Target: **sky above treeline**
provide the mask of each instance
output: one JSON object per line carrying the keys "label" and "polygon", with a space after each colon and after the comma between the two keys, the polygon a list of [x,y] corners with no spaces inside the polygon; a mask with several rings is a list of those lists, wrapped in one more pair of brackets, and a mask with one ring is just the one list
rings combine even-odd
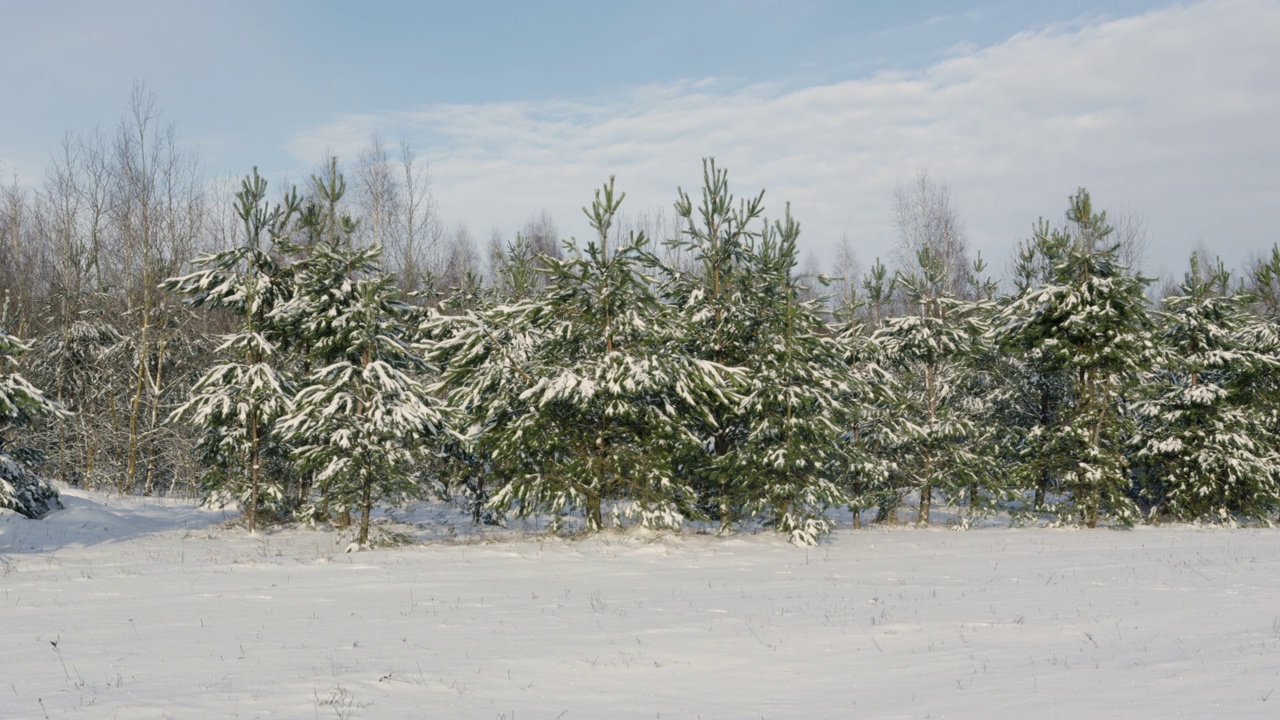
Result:
{"label": "sky above treeline", "polygon": [[802,226],[802,247],[827,262],[846,236],[864,265],[893,251],[893,189],[922,170],[948,188],[971,241],[998,273],[1039,216],[1059,221],[1070,193],[1086,186],[1100,207],[1143,220],[1150,245],[1147,274],[1180,274],[1190,251],[1201,243],[1236,267],[1280,238],[1280,3],[1270,0],[1175,3],[1133,0],[886,2],[730,0],[634,2],[77,2],[0,0],[0,170],[6,181],[36,187],[64,134],[114,129],[135,85],[142,82],[212,177],[241,176],[256,166],[277,184],[302,181],[332,154],[350,164],[376,133],[389,146],[406,140],[430,165],[439,213],[450,226],[464,224],[483,242],[495,229],[507,237],[545,210],[564,236],[588,237],[580,209],[610,174],[628,194],[624,210],[637,215],[669,210],[678,188],[699,185],[702,157],[715,156],[741,197],[765,188],[769,215],[779,216],[788,201]]}

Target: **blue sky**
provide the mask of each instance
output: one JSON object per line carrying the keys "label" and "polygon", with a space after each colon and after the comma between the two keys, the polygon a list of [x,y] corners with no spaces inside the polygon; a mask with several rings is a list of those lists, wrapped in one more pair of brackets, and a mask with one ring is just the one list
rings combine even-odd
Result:
{"label": "blue sky", "polygon": [[34,185],[62,134],[116,125],[134,82],[142,81],[214,175],[240,175],[256,164],[270,178],[301,180],[331,152],[348,159],[375,133],[392,144],[404,138],[431,163],[440,214],[484,239],[493,228],[509,235],[531,216],[547,210],[565,235],[586,235],[577,210],[609,174],[616,174],[633,213],[669,206],[677,186],[697,184],[702,156],[716,155],[742,195],[765,187],[774,213],[789,199],[804,228],[805,246],[825,259],[841,236],[849,237],[863,262],[890,252],[892,188],[922,168],[950,188],[974,247],[1000,266],[1039,215],[1058,219],[1069,194],[1083,184],[1101,205],[1142,217],[1154,250],[1149,270],[1178,270],[1189,249],[1203,241],[1233,264],[1280,239],[1280,42],[1280,4],[1266,0],[1226,0],[1207,3],[1129,2],[825,2],[820,0],[687,2],[13,2],[1,0],[0,172]]}

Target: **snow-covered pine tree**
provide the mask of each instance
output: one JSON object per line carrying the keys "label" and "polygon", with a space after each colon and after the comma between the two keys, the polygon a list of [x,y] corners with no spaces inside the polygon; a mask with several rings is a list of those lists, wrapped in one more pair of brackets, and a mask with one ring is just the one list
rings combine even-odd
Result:
{"label": "snow-covered pine tree", "polygon": [[851,386],[864,392],[858,397],[849,397],[845,402],[851,413],[850,425],[845,434],[850,461],[841,487],[848,498],[856,526],[861,522],[860,511],[865,508],[876,507],[875,522],[885,522],[895,514],[901,498],[892,478],[897,469],[896,460],[882,443],[886,437],[878,431],[894,417],[891,406],[893,377],[884,367],[879,349],[873,339],[875,332],[883,327],[899,289],[899,280],[878,257],[859,282],[866,300],[848,317],[837,319],[840,324],[837,334],[846,364],[860,381]]}
{"label": "snow-covered pine tree", "polygon": [[[418,315],[412,347],[429,365],[440,370],[440,387],[468,399],[449,403],[458,411],[457,425],[474,431],[442,435],[434,450],[433,474],[440,480],[438,489],[446,498],[460,493],[475,524],[503,524],[505,515],[489,505],[500,478],[488,453],[479,441],[484,420],[476,416],[476,410],[486,404],[478,399],[487,395],[484,391],[474,394],[467,392],[482,387],[500,394],[515,387],[508,381],[521,379],[508,377],[512,367],[505,352],[487,353],[484,348],[493,334],[506,335],[503,329],[490,326],[496,319],[504,303],[516,303],[533,293],[538,286],[537,258],[530,243],[517,233],[515,241],[508,244],[504,252],[495,238],[490,260],[495,276],[488,288],[473,275]],[[479,346],[468,346],[467,341],[479,341]],[[476,381],[481,374],[486,381]]]}
{"label": "snow-covered pine tree", "polygon": [[[729,190],[727,171],[717,168],[714,159],[704,159],[701,201],[697,206],[682,188],[674,207],[685,228],[680,236],[667,241],[673,257],[684,259],[679,265],[665,268],[663,292],[666,302],[675,307],[680,316],[680,351],[695,359],[728,368],[744,369],[764,340],[759,332],[765,309],[755,302],[760,296],[754,263],[755,243],[762,233],[763,193],[739,203]],[[709,415],[687,418],[691,431],[702,439],[702,447],[681,463],[692,475],[702,511],[726,527],[743,518],[743,508],[734,504],[744,496],[733,488],[738,479],[724,471],[725,457],[736,450],[750,434],[749,419],[741,414],[742,405],[734,398],[712,408]]]}
{"label": "snow-covered pine tree", "polygon": [[867,298],[866,304],[867,308],[868,321],[874,330],[882,326],[888,316],[888,309],[892,304],[898,290],[898,279],[896,275],[890,276],[888,269],[878,256],[875,262],[863,278],[862,285]]}
{"label": "snow-covered pine tree", "polygon": [[[1250,350],[1272,357],[1280,357],[1280,245],[1274,245],[1265,261],[1258,261],[1252,269],[1249,285],[1250,293],[1254,299],[1252,320],[1242,333]],[[1269,445],[1273,466],[1280,469],[1280,372],[1269,372],[1258,375],[1242,389],[1241,401],[1263,417],[1270,439]]]}
{"label": "snow-covered pine tree", "polygon": [[524,404],[519,395],[531,385],[525,368],[530,364],[533,351],[541,344],[544,328],[524,321],[537,304],[534,296],[543,294],[538,268],[541,263],[531,244],[520,234],[508,245],[504,256],[494,261],[496,275],[493,288],[487,292],[453,294],[421,317],[414,348],[429,364],[440,369],[440,385],[447,389],[449,405],[459,413],[458,427],[467,429],[453,438],[447,438],[438,449],[443,472],[448,472],[452,481],[463,486],[474,522],[501,522],[503,512],[489,504],[493,492],[498,491],[509,481],[510,473],[495,464],[494,448],[503,438],[507,425],[520,415]]}
{"label": "snow-covered pine tree", "polygon": [[[1152,505],[1153,514],[1167,513],[1178,519],[1228,520],[1237,515],[1267,517],[1280,508],[1280,470],[1275,463],[1275,442],[1263,406],[1252,402],[1250,389],[1280,368],[1280,358],[1274,353],[1275,341],[1259,337],[1247,309],[1252,297],[1231,292],[1230,275],[1219,261],[1216,267],[1206,267],[1198,254],[1191,255],[1190,268],[1177,294],[1164,298],[1158,320],[1159,361],[1153,370],[1145,375],[1141,401],[1135,405],[1140,430],[1133,439],[1141,496]],[[1273,352],[1261,351],[1269,344]]]}
{"label": "snow-covered pine tree", "polygon": [[459,438],[455,441],[446,440],[440,450],[445,468],[462,474],[457,479],[468,488],[470,510],[474,520],[483,520],[487,512],[494,521],[499,517],[487,505],[492,493],[507,481],[508,473],[495,466],[493,447],[503,436],[506,426],[522,413],[519,396],[530,384],[526,370],[531,352],[538,344],[537,330],[522,320],[530,308],[528,303],[502,304],[489,299],[455,314],[432,309],[421,322],[414,348],[430,365],[440,369],[440,385],[447,390],[447,403],[458,415]]}
{"label": "snow-covered pine tree", "polygon": [[851,409],[865,401],[865,387],[846,363],[842,346],[830,333],[822,317],[821,300],[802,301],[805,279],[794,274],[800,225],[791,217],[789,205],[783,220],[766,227],[752,254],[757,286],[752,301],[760,308],[756,330],[758,341],[745,366],[737,415],[744,419],[746,435],[738,446],[717,460],[721,475],[735,479],[728,487],[730,506],[741,508],[744,517],[763,516],[769,525],[798,545],[813,545],[833,527],[823,512],[846,501],[836,482],[853,461],[853,448],[841,438],[851,423]]}
{"label": "snow-covered pine tree", "polygon": [[[844,284],[847,294],[840,302],[828,331],[840,348],[842,361],[850,374],[847,392],[841,393],[840,401],[846,424],[839,439],[844,456],[835,477],[853,516],[854,527],[860,527],[862,510],[879,504],[887,495],[888,481],[892,467],[887,458],[872,451],[872,438],[888,377],[876,362],[870,334],[877,328],[873,308],[858,291],[859,279],[850,277]],[[861,286],[866,297],[883,301],[886,291],[894,289],[885,287],[887,272],[878,257],[875,264],[862,281]],[[874,279],[879,267],[879,283]]]}
{"label": "snow-covered pine tree", "polygon": [[13,510],[27,517],[39,518],[61,507],[56,489],[35,472],[44,455],[39,449],[12,444],[11,431],[27,426],[38,416],[68,417],[69,413],[61,406],[48,398],[18,372],[17,357],[30,348],[0,326],[0,508]]}
{"label": "snow-covered pine tree", "polygon": [[844,499],[835,481],[847,472],[849,445],[840,442],[850,423],[843,418],[857,381],[844,360],[844,350],[824,326],[817,305],[801,301],[803,286],[794,273],[796,224],[789,218],[771,227],[763,218],[763,193],[739,203],[730,193],[727,172],[704,159],[701,201],[697,204],[681,189],[675,208],[685,227],[681,236],[668,241],[673,256],[685,261],[667,269],[662,292],[680,316],[679,346],[688,356],[734,371],[739,385],[709,408],[708,415],[689,418],[688,428],[702,440],[700,448],[680,463],[690,470],[702,510],[726,527],[759,515],[798,542],[811,542],[829,528],[821,512]]}
{"label": "snow-covered pine tree", "polygon": [[[652,292],[653,281],[643,271],[654,264],[643,233],[617,239],[611,232],[622,198],[612,180],[597,192],[590,209],[583,209],[598,236],[583,248],[568,243],[564,259],[545,258],[547,285],[544,297],[493,307],[471,317],[443,321],[444,332],[432,331],[440,340],[430,355],[450,358],[445,383],[455,388],[452,401],[472,414],[475,442],[507,482],[491,500],[491,507],[516,514],[582,512],[588,528],[594,530],[627,517],[646,527],[677,527],[695,511],[695,495],[676,459],[686,457],[699,440],[682,425],[681,417],[692,414],[707,415],[707,396],[715,397],[721,386],[719,369],[681,354],[671,343],[673,332],[669,312]],[[604,511],[608,502],[615,502],[613,514]]]}
{"label": "snow-covered pine tree", "polygon": [[984,407],[966,391],[970,376],[978,371],[976,359],[986,327],[980,315],[980,304],[962,300],[946,291],[948,269],[927,245],[919,250],[916,271],[898,277],[915,312],[888,320],[872,337],[879,356],[892,375],[886,421],[877,428],[876,447],[890,459],[895,469],[891,476],[899,493],[919,492],[918,524],[929,524],[935,490],[955,499],[974,487],[981,488],[992,481],[988,443],[991,433],[978,422]]}
{"label": "snow-covered pine tree", "polygon": [[1255,259],[1250,269],[1249,288],[1254,300],[1252,307],[1256,315],[1274,322],[1280,321],[1280,244],[1274,244],[1267,257]]}
{"label": "snow-covered pine tree", "polygon": [[540,261],[528,239],[518,232],[515,240],[508,244],[505,252],[495,259],[495,263],[493,283],[496,294],[506,302],[517,302],[541,292],[541,284],[539,274]]}
{"label": "snow-covered pine tree", "polygon": [[1070,379],[1067,402],[1052,424],[1035,428],[1027,440],[1027,455],[1047,474],[1061,482],[1070,493],[1079,521],[1095,528],[1100,515],[1109,514],[1125,522],[1133,520],[1136,509],[1128,496],[1129,482],[1125,452],[1132,418],[1122,412],[1122,399],[1130,394],[1140,372],[1149,364],[1152,347],[1144,289],[1149,280],[1132,275],[1118,260],[1119,246],[1108,239],[1112,231],[1104,213],[1094,213],[1088,192],[1082,189],[1070,198],[1066,228],[1037,235],[1037,241],[1054,247],[1045,255],[1054,259],[1048,282],[1027,289],[1000,311],[996,337],[1045,363],[1047,369],[1064,372]]}
{"label": "snow-covered pine tree", "polygon": [[26,362],[27,373],[34,383],[76,416],[73,422],[56,422],[57,427],[45,433],[47,446],[57,479],[73,486],[96,487],[103,478],[101,464],[104,453],[100,441],[111,421],[111,373],[120,369],[120,364],[107,362],[109,357],[128,356],[115,350],[125,337],[107,322],[85,311],[80,319],[70,322],[58,332],[53,332],[36,339]]}
{"label": "snow-covered pine tree", "polygon": [[269,206],[266,201],[267,182],[255,171],[243,180],[235,199],[235,211],[244,232],[243,245],[195,261],[198,271],[168,280],[161,287],[187,295],[192,305],[228,309],[237,320],[237,331],[224,335],[217,351],[226,359],[208,370],[193,386],[190,398],[170,414],[169,422],[183,421],[200,427],[204,433],[199,446],[208,468],[201,481],[208,502],[216,504],[238,503],[244,510],[250,532],[256,530],[263,507],[281,508],[287,492],[281,472],[263,472],[270,457],[277,466],[287,455],[271,426],[289,407],[291,387],[277,357],[282,329],[275,327],[270,313],[292,293],[287,272],[269,248],[263,248],[264,240],[282,241],[300,205],[295,191],[286,194],[283,204]]}
{"label": "snow-covered pine tree", "polygon": [[[425,459],[422,476],[437,496],[448,499],[459,498],[465,503],[474,523],[495,525],[503,522],[502,515],[487,507],[492,492],[491,463],[478,452],[471,437],[459,433],[444,433],[436,436],[424,451]],[[435,347],[433,332],[439,334],[445,327],[438,322],[443,319],[448,322],[455,318],[471,314],[491,305],[496,291],[485,286],[476,275],[469,273],[460,286],[443,293],[436,278],[427,272],[423,291],[417,293],[414,312],[406,318],[410,348],[421,357],[433,373],[447,364],[445,354],[431,359],[426,357]],[[433,374],[431,378],[419,378],[430,382],[440,379]],[[448,395],[442,383],[441,396]]]}
{"label": "snow-covered pine tree", "polygon": [[1008,501],[1017,500],[1018,486],[1007,473],[1005,461],[1012,454],[1007,434],[1001,431],[1004,421],[1003,409],[1008,405],[1012,392],[1007,381],[1013,364],[991,335],[992,321],[999,308],[997,297],[999,283],[986,273],[987,265],[980,252],[975,255],[966,274],[966,298],[972,305],[973,319],[984,334],[974,343],[970,366],[972,370],[963,376],[959,385],[962,401],[979,430],[976,439],[981,458],[978,469],[982,481],[970,484],[965,491],[966,523],[972,522],[978,515],[1001,508],[1009,508]]}
{"label": "snow-covered pine tree", "polygon": [[354,223],[338,215],[336,209],[346,186],[333,163],[325,179],[313,177],[313,187],[321,210],[307,222],[322,221],[325,227],[295,270],[293,297],[273,310],[272,317],[286,323],[304,338],[312,368],[287,413],[277,423],[278,430],[297,446],[296,457],[312,472],[331,506],[360,512],[356,545],[368,545],[372,509],[377,501],[413,497],[422,491],[415,475],[428,439],[445,431],[446,410],[434,396],[433,390],[414,376],[421,371],[421,359],[409,348],[403,321],[413,309],[399,300],[396,279],[380,269],[381,246],[353,247]]}
{"label": "snow-covered pine tree", "polygon": [[[996,343],[1013,352],[1002,352],[1004,389],[997,410],[1003,462],[1010,477],[1010,486],[1032,492],[1031,509],[1044,509],[1048,493],[1065,491],[1058,485],[1060,464],[1053,454],[1044,450],[1042,437],[1060,422],[1059,418],[1069,404],[1071,376],[1067,368],[1056,360],[1050,344],[1024,344],[1019,337],[1001,336]],[[1015,293],[1000,301],[1001,309],[1036,288],[1050,283],[1055,266],[1061,261],[1061,254],[1066,248],[1055,242],[1047,221],[1042,220],[1036,224],[1032,239],[1019,243],[1014,266]]]}

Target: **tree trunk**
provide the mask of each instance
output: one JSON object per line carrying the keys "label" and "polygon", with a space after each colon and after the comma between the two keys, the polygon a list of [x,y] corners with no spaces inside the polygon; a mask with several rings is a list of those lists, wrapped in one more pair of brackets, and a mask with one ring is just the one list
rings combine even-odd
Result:
{"label": "tree trunk", "polygon": [[[151,408],[148,432],[154,431],[160,425],[159,412],[163,380],[165,350],[167,342],[162,339],[158,344],[157,350],[158,354],[156,376],[151,386]],[[151,496],[154,491],[154,484],[158,453],[155,442],[149,441],[147,451],[147,465],[144,483],[144,495]]]}
{"label": "tree trunk", "polygon": [[360,524],[357,543],[362,547],[368,544],[371,511],[373,502],[373,480],[371,475],[367,474],[362,483],[361,514]]}
{"label": "tree trunk", "polygon": [[258,507],[259,488],[260,444],[258,419],[256,410],[251,414],[250,423],[251,439],[249,463],[250,477],[250,494],[246,510],[250,532],[256,532],[257,511]]}
{"label": "tree trunk", "polygon": [[602,507],[602,499],[599,493],[594,491],[589,491],[587,495],[587,516],[589,529],[594,531],[603,528]]}
{"label": "tree trunk", "polygon": [[484,472],[482,470],[475,475],[474,497],[472,501],[473,509],[473,524],[477,525],[481,524],[484,501]]}

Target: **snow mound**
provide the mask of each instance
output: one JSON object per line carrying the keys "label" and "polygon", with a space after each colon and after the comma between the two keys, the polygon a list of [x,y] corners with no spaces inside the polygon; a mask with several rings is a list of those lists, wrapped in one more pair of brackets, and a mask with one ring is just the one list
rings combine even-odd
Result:
{"label": "snow mound", "polygon": [[37,520],[31,520],[16,513],[0,514],[0,552],[44,552],[70,546],[89,546],[107,542],[116,542],[167,531],[196,529],[216,523],[224,517],[222,513],[200,509],[195,502],[139,497],[114,497],[72,488],[60,488],[60,498],[63,508]]}

